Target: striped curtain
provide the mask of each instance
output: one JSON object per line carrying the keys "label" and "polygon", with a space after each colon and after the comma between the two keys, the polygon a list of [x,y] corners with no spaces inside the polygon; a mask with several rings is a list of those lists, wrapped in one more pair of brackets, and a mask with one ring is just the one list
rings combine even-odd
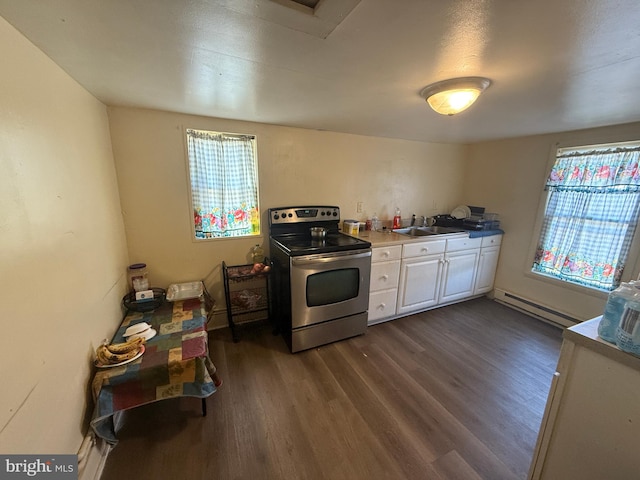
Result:
{"label": "striped curtain", "polygon": [[194,226],[197,238],[233,237],[259,234],[258,180],[254,146],[255,139],[251,136],[233,135],[187,129],[187,138]]}
{"label": "striped curtain", "polygon": [[561,151],[552,169],[546,184],[548,199],[539,242],[532,270],[566,281],[604,290],[613,290],[619,285],[634,234],[637,226],[640,202],[640,174],[638,170],[640,147],[602,150],[580,151]]}

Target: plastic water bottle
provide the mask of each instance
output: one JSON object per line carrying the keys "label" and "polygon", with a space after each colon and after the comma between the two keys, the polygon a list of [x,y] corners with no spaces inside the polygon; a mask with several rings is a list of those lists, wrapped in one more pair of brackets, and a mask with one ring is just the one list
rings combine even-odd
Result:
{"label": "plastic water bottle", "polygon": [[640,291],[638,288],[635,288],[633,283],[622,283],[618,288],[611,292],[608,297],[603,316],[598,327],[598,334],[602,339],[611,343],[616,343],[617,328],[623,315],[625,306],[630,299],[632,299],[635,293]]}
{"label": "plastic water bottle", "polygon": [[640,357],[640,300],[638,297],[628,301],[626,305],[620,322],[617,328],[616,337],[616,345],[622,350]]}
{"label": "plastic water bottle", "polygon": [[372,226],[372,230],[375,231],[379,231],[380,229],[380,222],[378,216],[377,218],[377,213],[374,213],[371,220]]}
{"label": "plastic water bottle", "polygon": [[253,264],[258,263],[262,263],[264,260],[264,249],[258,244],[255,245],[255,246],[251,248],[251,256]]}

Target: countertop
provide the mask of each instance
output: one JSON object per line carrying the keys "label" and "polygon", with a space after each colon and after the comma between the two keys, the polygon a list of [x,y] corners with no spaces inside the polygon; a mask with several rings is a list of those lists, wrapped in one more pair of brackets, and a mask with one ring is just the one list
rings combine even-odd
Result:
{"label": "countertop", "polygon": [[[373,247],[395,245],[400,245],[414,240],[414,238],[399,234],[388,231],[390,232],[367,231],[365,230],[354,236],[363,240],[370,241]],[[425,238],[423,237],[415,237],[418,238]]]}
{"label": "countertop", "polygon": [[621,350],[615,345],[601,339],[598,335],[597,331],[602,315],[565,329],[563,333],[563,338],[576,344],[583,346],[623,364],[640,371],[640,358]]}
{"label": "countertop", "polygon": [[501,229],[495,229],[491,230],[471,231],[469,231],[469,238],[473,238],[489,236],[498,235],[503,235],[504,233],[505,232]]}
{"label": "countertop", "polygon": [[[411,242],[420,241],[431,240],[446,238],[454,238],[468,236],[472,238],[475,236],[481,236],[477,233],[484,233],[482,236],[502,234],[505,233],[501,230],[494,230],[483,232],[463,232],[457,233],[436,235],[413,237],[392,232],[369,231],[365,230],[356,235],[352,236],[371,242],[373,248],[374,247],[394,245],[399,245]],[[472,233],[476,235],[471,235]]]}

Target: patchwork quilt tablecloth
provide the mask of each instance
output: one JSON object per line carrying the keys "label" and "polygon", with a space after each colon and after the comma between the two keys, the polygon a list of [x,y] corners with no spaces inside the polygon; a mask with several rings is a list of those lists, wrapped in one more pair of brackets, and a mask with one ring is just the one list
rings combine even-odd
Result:
{"label": "patchwork quilt tablecloth", "polygon": [[172,303],[166,302],[156,310],[144,313],[131,312],[125,317],[111,343],[125,342],[123,335],[128,326],[144,321],[157,331],[157,335],[146,342],[144,355],[132,362],[121,366],[97,370],[92,383],[92,389],[95,406],[91,426],[97,435],[112,444],[118,443],[114,428],[113,415],[117,412],[156,401],[181,396],[205,398],[213,394],[220,383],[214,366],[209,357],[206,323],[207,319],[204,302],[200,299],[191,299]]}

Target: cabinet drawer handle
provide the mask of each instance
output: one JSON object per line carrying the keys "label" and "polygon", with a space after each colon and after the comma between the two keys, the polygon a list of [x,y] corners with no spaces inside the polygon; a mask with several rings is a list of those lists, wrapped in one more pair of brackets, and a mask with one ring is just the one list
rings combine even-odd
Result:
{"label": "cabinet drawer handle", "polygon": [[387,277],[389,276],[385,274],[383,275],[382,275],[381,279],[386,281],[389,277]]}
{"label": "cabinet drawer handle", "polygon": [[388,251],[384,251],[383,253],[382,251],[382,256],[387,257],[391,256],[390,255],[390,252]]}
{"label": "cabinet drawer handle", "polygon": [[381,310],[384,310],[386,306],[386,304],[385,303],[381,303],[378,308]]}
{"label": "cabinet drawer handle", "polygon": [[422,247],[421,251],[428,252],[428,248],[426,247]]}

